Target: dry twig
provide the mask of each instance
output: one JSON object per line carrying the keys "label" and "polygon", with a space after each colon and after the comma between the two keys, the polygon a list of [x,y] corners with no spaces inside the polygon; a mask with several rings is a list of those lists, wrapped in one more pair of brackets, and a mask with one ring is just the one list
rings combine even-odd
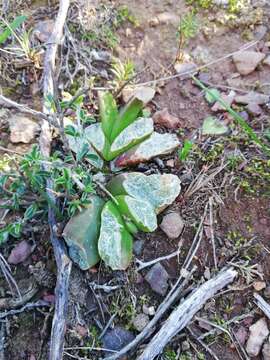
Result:
{"label": "dry twig", "polygon": [[256,301],[255,302],[257,306],[261,309],[268,318],[269,320],[270,318],[270,306],[259,294],[255,293],[254,292],[254,297]]}
{"label": "dry twig", "polygon": [[[66,248],[63,242],[58,236],[56,232],[57,226],[54,210],[51,204],[56,205],[56,200],[54,194],[50,191],[46,191],[50,201],[48,209],[48,220],[50,228],[50,236],[53,247],[57,265],[57,281],[55,291],[55,311],[53,319],[51,335],[49,360],[61,360],[62,358],[64,343],[64,337],[66,325],[66,318],[68,302],[68,286],[72,263],[67,255]],[[50,95],[54,96],[55,70],[56,54],[63,35],[63,31],[70,3],[70,0],[61,0],[54,28],[48,43],[45,55],[43,79],[43,93],[44,99],[43,112],[49,116],[52,114],[46,106],[46,98]],[[42,155],[46,158],[50,157],[52,135],[48,121],[43,121],[41,126],[40,147]],[[47,189],[52,190],[52,182],[49,178],[47,181]],[[45,170],[50,170],[49,165],[44,165]]]}
{"label": "dry twig", "polygon": [[220,272],[216,277],[206,282],[202,285],[194,292],[186,298],[186,300],[179,304],[177,308],[174,310],[158,332],[149,343],[138,360],[151,360],[160,354],[169,341],[187,325],[192,318],[213,295],[218,291],[226,286],[234,280],[237,275],[237,271],[233,270],[233,267]]}

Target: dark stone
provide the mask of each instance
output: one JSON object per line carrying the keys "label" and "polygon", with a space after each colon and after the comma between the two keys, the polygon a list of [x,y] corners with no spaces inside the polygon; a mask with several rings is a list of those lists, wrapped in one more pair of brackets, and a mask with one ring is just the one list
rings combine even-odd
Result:
{"label": "dark stone", "polygon": [[164,169],[165,167],[164,162],[159,158],[155,158],[154,161],[160,169]]}
{"label": "dark stone", "polygon": [[145,279],[149,284],[151,286],[152,290],[159,294],[163,296],[165,295],[168,289],[168,282],[169,276],[167,272],[163,266],[159,263],[157,263],[149,270],[145,277]]}
{"label": "dark stone", "polygon": [[124,329],[118,326],[117,325],[114,329],[110,330],[104,335],[103,340],[103,346],[105,349],[117,351],[121,350],[121,349],[132,341],[133,341],[135,337],[131,332]]}

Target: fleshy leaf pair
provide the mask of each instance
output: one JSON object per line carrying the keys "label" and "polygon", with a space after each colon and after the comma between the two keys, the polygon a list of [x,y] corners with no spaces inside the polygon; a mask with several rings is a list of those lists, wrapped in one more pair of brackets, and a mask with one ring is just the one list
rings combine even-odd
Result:
{"label": "fleshy leaf pair", "polygon": [[[104,160],[108,161],[115,160],[114,165],[118,167],[124,167],[136,164],[143,161],[147,161],[154,157],[172,152],[179,144],[177,136],[173,134],[161,134],[154,132],[153,120],[150,118],[140,117],[143,107],[154,97],[154,90],[151,88],[141,88],[119,112],[115,101],[111,93],[107,92],[99,92],[100,122],[90,125],[80,132],[80,136],[74,139],[68,134],[68,139],[72,150],[77,153],[83,148],[89,147],[89,162],[101,169]],[[98,157],[93,159],[93,155]]]}
{"label": "fleshy leaf pair", "polygon": [[127,173],[116,176],[108,185],[109,190],[115,198],[115,202],[109,201],[103,206],[95,195],[90,206],[77,215],[70,219],[64,230],[63,235],[66,240],[70,250],[70,256],[82,269],[86,269],[96,264],[101,259],[114,270],[126,269],[130,262],[132,257],[132,234],[140,230],[146,232],[153,232],[157,227],[157,214],[174,201],[180,192],[180,182],[177,176],[168,174],[147,176],[140,173]]}

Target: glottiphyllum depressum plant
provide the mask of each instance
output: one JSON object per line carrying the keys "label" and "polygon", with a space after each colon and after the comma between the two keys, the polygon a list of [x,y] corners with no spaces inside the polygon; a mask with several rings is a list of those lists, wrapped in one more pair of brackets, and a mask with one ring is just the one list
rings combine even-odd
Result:
{"label": "glottiphyllum depressum plant", "polygon": [[[180,192],[180,181],[177,176],[169,174],[159,174],[147,175],[137,172],[125,172],[114,176],[106,186],[111,195],[111,200],[106,202],[100,197],[92,194],[90,204],[83,210],[71,218],[64,229],[63,234],[69,248],[69,253],[74,262],[78,264],[81,269],[85,270],[95,265],[101,259],[114,270],[126,269],[132,260],[132,250],[133,236],[137,231],[152,232],[157,228],[157,215],[165,208],[173,202]],[[111,168],[119,170],[148,160],[156,156],[170,153],[178,146],[179,142],[176,135],[167,133],[161,134],[154,131],[153,120],[148,117],[142,117],[142,110],[146,103],[152,99],[154,92],[151,88],[145,88],[138,91],[119,112],[113,95],[107,92],[99,94],[100,122],[92,124],[84,129],[78,124],[76,134],[68,136],[70,147],[77,154],[81,152],[87,153],[86,159],[97,168],[102,168],[105,161],[111,161]]]}

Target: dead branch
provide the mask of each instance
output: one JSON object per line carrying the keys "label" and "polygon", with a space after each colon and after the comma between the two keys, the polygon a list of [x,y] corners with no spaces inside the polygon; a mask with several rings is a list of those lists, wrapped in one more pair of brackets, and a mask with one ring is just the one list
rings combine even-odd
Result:
{"label": "dead branch", "polygon": [[138,265],[137,270],[138,271],[140,271],[144,269],[145,268],[157,263],[157,262],[161,262],[161,261],[170,259],[179,255],[180,254],[180,250],[178,250],[168,255],[156,258],[156,259],[146,262],[144,262],[138,259],[136,259],[136,264]]}
{"label": "dead branch", "polygon": [[28,303],[26,304],[22,307],[18,309],[13,309],[5,312],[1,312],[0,315],[0,319],[7,318],[5,317],[10,316],[18,314],[31,309],[42,307],[49,307],[52,305],[46,301],[40,300],[39,301],[32,303]]}
{"label": "dead branch", "polygon": [[22,104],[20,104],[2,95],[0,95],[0,105],[2,105],[9,108],[14,108],[18,110],[23,113],[31,115],[36,118],[41,119],[47,121],[52,125],[58,128],[59,126],[58,124],[52,117],[45,113],[40,111],[35,110],[31,108],[26,105]]}
{"label": "dead branch", "polygon": [[162,303],[159,307],[155,315],[152,319],[139,335],[137,335],[135,339],[118,352],[112,356],[106,357],[106,360],[114,360],[123,358],[123,356],[132,351],[141,343],[152,335],[158,322],[166,312],[169,309],[179,296],[188,283],[196,269],[197,268],[193,268],[188,274],[184,280],[181,275],[170,293],[166,297]]}
{"label": "dead branch", "polygon": [[261,309],[268,318],[269,320],[270,318],[270,306],[259,294],[255,293],[254,292],[254,297],[256,300],[255,302],[257,306]]}
{"label": "dead branch", "polygon": [[[48,220],[50,228],[50,236],[53,247],[57,265],[57,281],[55,291],[55,309],[52,326],[51,335],[49,360],[61,360],[63,352],[67,310],[68,302],[68,287],[72,264],[68,256],[63,240],[59,238],[56,232],[57,226],[53,205],[56,205],[56,199],[52,191],[52,182],[49,178],[47,182],[47,194],[50,200],[48,210]],[[49,116],[52,114],[45,104],[48,95],[55,95],[55,90],[54,86],[55,80],[55,67],[57,51],[62,39],[64,26],[70,4],[70,0],[61,0],[58,13],[53,31],[47,45],[44,62],[43,85],[43,93],[44,99],[43,112]],[[49,123],[47,121],[43,121],[41,126],[40,147],[42,154],[45,158],[50,157],[52,135]],[[45,170],[50,170],[49,165],[44,165]]]}
{"label": "dead branch", "polygon": [[27,290],[24,294],[22,294],[20,298],[4,298],[0,299],[0,309],[13,309],[22,306],[29,301],[37,294],[38,290],[39,289],[35,286],[32,286],[31,288]]}
{"label": "dead branch", "polygon": [[233,270],[233,268],[229,268],[229,269],[222,271],[214,278],[206,282],[202,285],[174,310],[159,331],[150,342],[138,360],[151,360],[160,354],[169,341],[187,325],[192,318],[215,293],[225,287],[235,279],[237,275],[237,271]]}

